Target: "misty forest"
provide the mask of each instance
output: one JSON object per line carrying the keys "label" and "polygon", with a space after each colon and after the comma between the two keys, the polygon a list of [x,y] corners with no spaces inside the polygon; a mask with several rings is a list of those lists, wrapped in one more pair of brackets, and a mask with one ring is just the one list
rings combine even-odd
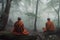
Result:
{"label": "misty forest", "polygon": [[[14,23],[16,22],[18,17],[21,17],[22,21],[23,19],[24,26],[30,33],[34,31],[37,31],[42,34],[43,30],[43,27],[45,27],[45,23],[47,22],[47,18],[50,18],[51,20],[51,22],[52,20],[55,26],[55,31],[58,31],[60,34],[60,0],[0,0],[0,31],[3,31],[7,33],[8,34],[7,32],[11,32],[12,31],[14,27]],[[36,40],[41,40],[39,38]],[[34,34],[35,34],[35,33],[34,32]],[[40,34],[39,33],[39,35],[40,35]],[[59,37],[60,37],[60,36],[59,35]],[[34,39],[33,38],[33,40],[34,40]],[[56,40],[56,39],[55,38],[55,40]]]}

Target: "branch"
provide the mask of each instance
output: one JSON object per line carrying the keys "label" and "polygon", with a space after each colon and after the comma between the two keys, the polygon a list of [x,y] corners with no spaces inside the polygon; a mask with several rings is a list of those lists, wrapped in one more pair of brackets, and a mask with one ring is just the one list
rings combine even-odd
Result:
{"label": "branch", "polygon": [[58,15],[58,11],[53,7],[52,7],[55,11]]}
{"label": "branch", "polygon": [[[58,15],[58,11],[53,6],[50,6],[51,8],[53,8]],[[48,6],[49,7],[49,6]]]}

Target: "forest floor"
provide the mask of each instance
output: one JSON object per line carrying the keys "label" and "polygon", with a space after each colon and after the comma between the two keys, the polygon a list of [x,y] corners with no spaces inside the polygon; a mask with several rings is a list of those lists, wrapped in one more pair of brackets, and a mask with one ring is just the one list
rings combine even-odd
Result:
{"label": "forest floor", "polygon": [[[2,31],[0,33],[0,39],[3,40],[45,40],[46,39],[43,33],[41,32],[34,32],[27,36],[28,35],[22,35],[24,36],[18,35],[20,36],[12,35],[10,32]],[[56,35],[56,38],[54,35],[55,39],[56,40],[60,40],[60,36]],[[52,39],[51,38],[51,40],[52,40]]]}

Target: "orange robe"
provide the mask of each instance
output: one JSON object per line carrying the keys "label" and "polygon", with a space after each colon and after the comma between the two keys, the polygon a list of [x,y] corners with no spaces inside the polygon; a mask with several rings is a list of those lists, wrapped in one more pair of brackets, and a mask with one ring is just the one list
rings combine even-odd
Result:
{"label": "orange robe", "polygon": [[[26,35],[30,33],[24,28],[24,24],[22,20],[20,21],[15,22],[14,27],[13,33],[18,35],[22,34]],[[16,25],[18,25],[18,29],[17,29]],[[20,30],[21,28],[21,31],[18,30]]]}
{"label": "orange robe", "polygon": [[49,21],[46,23],[46,29],[52,31],[56,30],[55,29],[53,22]]}

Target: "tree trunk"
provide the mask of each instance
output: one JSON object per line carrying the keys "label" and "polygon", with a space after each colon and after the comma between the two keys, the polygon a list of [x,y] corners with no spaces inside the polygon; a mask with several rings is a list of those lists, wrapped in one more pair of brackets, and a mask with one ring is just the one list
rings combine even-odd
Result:
{"label": "tree trunk", "polygon": [[37,26],[36,25],[37,21],[37,17],[38,9],[38,1],[40,0],[37,0],[36,8],[36,12],[35,16],[36,14],[35,18],[34,29],[34,31],[37,31]]}
{"label": "tree trunk", "polygon": [[60,16],[59,12],[60,14],[60,0],[59,0],[59,4],[58,15],[58,27],[60,27],[60,24],[59,26],[60,23],[60,19],[59,21]]}
{"label": "tree trunk", "polygon": [[2,0],[2,12],[3,14],[4,6],[4,0]]}
{"label": "tree trunk", "polygon": [[9,14],[11,3],[12,0],[6,0],[6,5],[5,10],[2,14],[0,18],[0,32],[2,29],[3,31],[6,25],[8,20]]}

